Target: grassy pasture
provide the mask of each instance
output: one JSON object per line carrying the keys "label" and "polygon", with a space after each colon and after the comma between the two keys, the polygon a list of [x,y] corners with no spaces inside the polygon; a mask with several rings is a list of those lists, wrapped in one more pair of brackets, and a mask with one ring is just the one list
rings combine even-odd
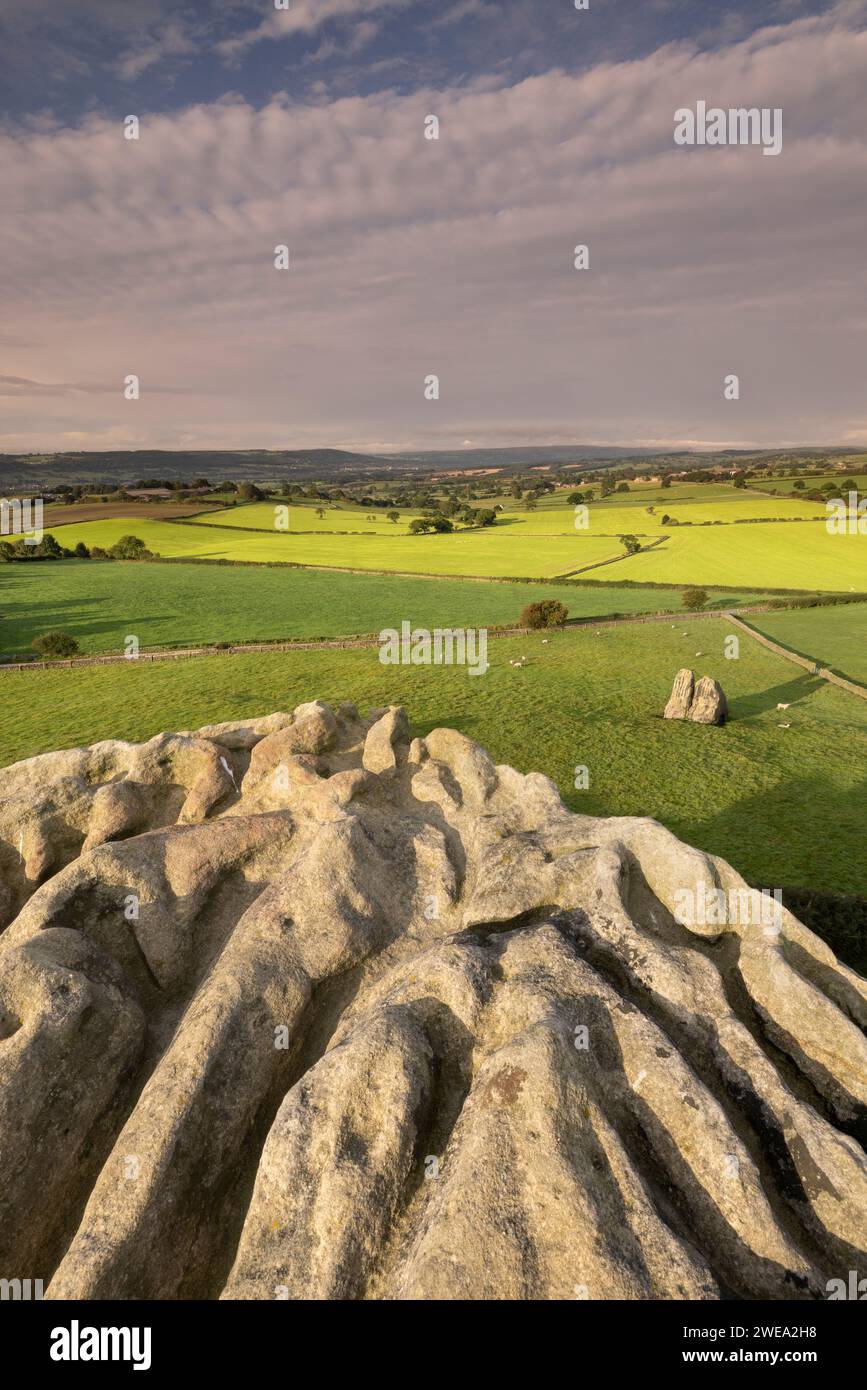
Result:
{"label": "grassy pasture", "polygon": [[131,519],[83,523],[62,528],[61,539],[71,549],[79,541],[108,549],[124,534],[133,533],[160,556],[308,564],[351,569],[488,577],[554,577],[623,553],[617,539],[584,535],[516,538],[507,528],[491,528],[448,535],[404,536],[390,534],[366,536],[244,532],[235,529]]}
{"label": "grassy pasture", "polygon": [[750,615],[750,624],[776,641],[801,655],[813,658],[822,666],[867,685],[867,604],[846,604],[839,607],[804,609]]}
{"label": "grassy pasture", "polygon": [[[612,536],[627,532],[655,536],[662,533],[661,518],[664,513],[693,524],[746,521],[769,517],[823,519],[827,516],[821,504],[784,499],[764,499],[747,495],[741,489],[682,489],[679,501],[672,500],[671,493],[655,489],[663,501],[650,502],[651,491],[596,500],[589,505],[589,533]],[[408,534],[409,523],[418,512],[402,511],[398,522],[388,522],[385,510],[321,503],[325,516],[319,518],[316,505],[290,505],[287,510],[289,533],[313,532],[385,537]],[[572,537],[576,534],[574,507],[566,503],[564,491],[540,500],[536,511],[528,511],[524,503],[505,496],[471,504],[481,509],[487,506],[503,506],[496,529],[508,528],[515,536],[551,535]],[[274,532],[277,502],[264,502],[238,506],[201,516],[202,524]],[[655,515],[647,514],[646,506],[655,506]]]}
{"label": "grassy pasture", "polygon": [[[642,512],[628,514],[628,508],[610,508],[597,522],[592,508],[590,529],[552,535],[539,531],[537,515],[481,530],[416,537],[397,534],[398,527],[372,535],[354,535],[244,531],[233,528],[126,518],[71,524],[60,531],[63,544],[109,547],[130,531],[161,556],[302,564],[350,569],[478,577],[552,578],[572,574],[611,559],[618,562],[590,572],[600,580],[759,587],[842,591],[867,589],[867,536],[830,536],[823,524],[815,522],[757,523],[748,525],[639,529],[638,520],[656,521]],[[660,542],[653,550],[627,558],[616,536],[628,530]]]}
{"label": "grassy pasture", "polygon": [[[4,716],[0,732],[0,762],[111,737],[143,739],[162,729],[196,728],[203,723],[287,709],[308,698],[354,699],[363,707],[402,701],[420,735],[437,725],[455,726],[485,745],[497,761],[545,772],[555,780],[572,808],[592,814],[636,814],[656,817],[689,843],[722,855],[759,887],[804,886],[841,892],[867,893],[863,809],[867,792],[867,703],[829,686],[745,638],[737,662],[724,658],[725,620],[679,620],[666,623],[568,631],[562,634],[491,639],[488,674],[471,678],[464,668],[381,666],[376,649],[300,651],[200,657],[179,662],[0,674]],[[723,729],[663,721],[661,714],[675,673],[683,664],[722,681],[734,719]],[[582,763],[590,769],[590,790],[574,790],[574,767]],[[525,668],[510,667],[509,658],[527,656]],[[776,708],[778,701],[790,706],[783,718]]]}
{"label": "grassy pasture", "polygon": [[[327,532],[383,536],[408,535],[409,522],[420,512],[402,511],[398,522],[393,523],[387,520],[386,509],[352,507],[344,503],[338,504],[322,502],[325,518],[318,517],[316,504],[292,504],[287,506],[288,532]],[[270,501],[239,505],[219,510],[202,517],[202,521],[212,525],[272,532],[276,530],[275,522],[277,509],[283,502]]]}
{"label": "grassy pasture", "polygon": [[[0,567],[0,655],[29,654],[33,637],[57,627],[73,634],[84,653],[122,652],[125,636],[135,633],[143,647],[294,638],[314,639],[374,633],[407,620],[418,626],[491,626],[516,623],[524,604],[544,597],[560,597],[574,619],[682,608],[681,591],[606,586],[579,588],[353,574],[287,568],[203,567],[195,565],[101,563],[69,560],[49,563],[14,564]],[[711,599],[720,606],[734,601],[728,593]],[[751,596],[746,590],[740,600],[747,603]]]}
{"label": "grassy pasture", "polygon": [[831,536],[823,525],[809,522],[776,524],[770,523],[728,527],[682,528],[663,533],[668,538],[656,548],[624,559],[616,565],[593,571],[594,577],[607,580],[647,582],[735,585],[744,584],[774,588],[813,588],[837,592],[860,591],[867,588],[867,537],[857,535]]}
{"label": "grassy pasture", "polygon": [[749,480],[748,487],[751,491],[764,492],[791,492],[796,481],[803,482],[805,491],[820,489],[829,481],[837,485],[849,480],[854,481],[859,490],[867,489],[867,474],[857,471],[829,473],[820,477],[796,477]]}

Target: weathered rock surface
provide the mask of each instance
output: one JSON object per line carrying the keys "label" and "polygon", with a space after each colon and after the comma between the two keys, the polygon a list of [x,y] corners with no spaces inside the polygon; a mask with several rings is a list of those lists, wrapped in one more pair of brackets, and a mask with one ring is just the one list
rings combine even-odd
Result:
{"label": "weathered rock surface", "polygon": [[683,668],[677,674],[664,714],[664,719],[682,719],[706,724],[723,725],[728,718],[728,706],[726,698],[719,683],[709,677],[701,677],[697,682],[691,669]]}
{"label": "weathered rock surface", "polygon": [[688,668],[683,668],[676,675],[670,697],[664,711],[664,719],[687,719],[692,701],[695,683],[694,673]]}
{"label": "weathered rock surface", "polygon": [[867,985],[785,910],[770,928],[740,910],[684,926],[683,891],[743,904],[747,886],[725,863],[683,845],[654,821],[570,815],[547,778],[497,766],[468,738],[444,728],[412,741],[401,709],[373,712],[310,703],[291,714],[41,756],[0,773],[0,1131],[0,1277],[44,1278],[49,1298],[715,1299],[721,1297],[824,1298],[828,1280],[867,1267]]}

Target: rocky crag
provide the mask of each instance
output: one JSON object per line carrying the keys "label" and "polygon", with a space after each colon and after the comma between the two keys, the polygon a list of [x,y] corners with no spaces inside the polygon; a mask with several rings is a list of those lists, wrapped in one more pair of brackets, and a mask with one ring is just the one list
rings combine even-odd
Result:
{"label": "rocky crag", "polygon": [[445,728],[411,741],[402,709],[359,713],[314,702],[289,714],[30,758],[0,773],[0,1276],[44,1279],[48,1298],[632,1299],[825,1298],[829,1280],[867,1271],[867,1042],[867,985],[784,910],[770,927],[736,912],[683,923],[682,893],[740,902],[747,886],[726,864],[689,848],[649,819],[596,819],[568,813],[548,779],[496,766],[474,742]]}

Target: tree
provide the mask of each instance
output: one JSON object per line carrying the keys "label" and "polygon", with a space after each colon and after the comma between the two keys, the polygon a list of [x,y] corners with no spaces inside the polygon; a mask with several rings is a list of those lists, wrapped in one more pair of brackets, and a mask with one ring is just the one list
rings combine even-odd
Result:
{"label": "tree", "polygon": [[709,595],[704,589],[698,588],[688,588],[683,591],[682,600],[684,607],[691,611],[697,611],[703,609],[709,601]]}
{"label": "tree", "polygon": [[78,558],[90,558],[91,553],[87,546],[82,542],[78,542],[74,549],[74,555]]}
{"label": "tree", "polygon": [[801,478],[794,480],[793,489],[799,491],[803,491],[805,488],[805,484]]}
{"label": "tree", "polygon": [[400,515],[398,511],[394,510],[390,510],[387,514],[387,518],[391,523],[395,524],[400,520]]}
{"label": "tree", "polygon": [[733,481],[733,486],[740,489],[746,487],[746,476],[738,474]]}
{"label": "tree", "polygon": [[571,505],[581,505],[584,501],[584,494],[579,491],[573,491],[567,497],[567,503]]}
{"label": "tree", "polygon": [[410,534],[426,534],[431,532],[448,533],[454,530],[453,523],[445,517],[437,515],[438,516],[414,518],[410,523],[409,528]]}
{"label": "tree", "polygon": [[245,501],[261,500],[264,495],[254,484],[247,482],[242,482],[237,489],[238,500]]}
{"label": "tree", "polygon": [[564,604],[556,600],[549,599],[528,604],[522,609],[519,621],[521,626],[533,629],[539,629],[560,626],[565,622],[568,616],[568,611]]}
{"label": "tree", "polygon": [[526,511],[535,511],[538,506],[537,498],[532,494],[528,494],[526,500]]}
{"label": "tree", "polygon": [[315,509],[317,518],[324,519],[326,516],[326,510],[320,506]]}
{"label": "tree", "polygon": [[666,475],[662,477],[660,485],[663,489],[671,487],[671,480],[670,476]]}
{"label": "tree", "polygon": [[136,560],[150,558],[152,554],[141,539],[133,535],[124,535],[108,551],[109,558],[123,560]]}
{"label": "tree", "polygon": [[46,533],[42,538],[38,545],[33,549],[33,553],[37,556],[55,559],[60,558],[62,554],[62,548],[51,533]]}
{"label": "tree", "polygon": [[620,493],[629,493],[630,490],[627,482],[623,481],[616,485],[615,492]]}
{"label": "tree", "polygon": [[79,650],[77,641],[68,633],[59,630],[55,630],[39,636],[33,641],[32,646],[39,654],[48,659],[72,656]]}
{"label": "tree", "polygon": [[618,538],[624,546],[628,554],[635,554],[641,549],[640,540],[634,535],[630,534],[628,535],[622,535]]}

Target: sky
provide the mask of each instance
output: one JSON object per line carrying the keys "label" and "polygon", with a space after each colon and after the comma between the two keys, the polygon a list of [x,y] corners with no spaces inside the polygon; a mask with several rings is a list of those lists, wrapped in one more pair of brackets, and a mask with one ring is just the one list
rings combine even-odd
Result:
{"label": "sky", "polygon": [[[580,443],[695,448],[825,444],[867,448],[867,0],[588,0],[444,0],[115,0],[0,0],[0,453],[151,448],[343,448],[378,451]],[[676,145],[675,113],[699,104],[779,110],[783,148],[771,158],[755,145]],[[288,247],[288,270],[275,267],[275,248]],[[577,245],[588,247],[588,268],[575,269]]]}

